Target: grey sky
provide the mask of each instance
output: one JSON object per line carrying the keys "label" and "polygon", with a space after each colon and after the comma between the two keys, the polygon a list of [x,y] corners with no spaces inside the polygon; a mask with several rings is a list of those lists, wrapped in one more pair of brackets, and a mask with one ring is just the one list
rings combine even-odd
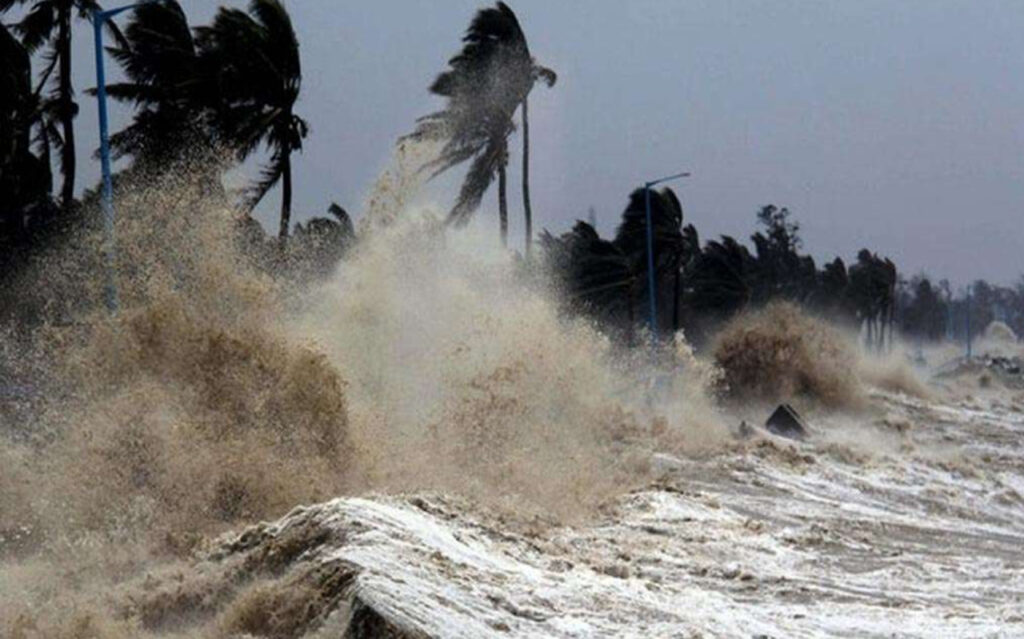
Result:
{"label": "grey sky", "polygon": [[[560,232],[595,206],[602,233],[611,233],[629,191],[645,179],[685,169],[695,176],[677,185],[688,217],[706,240],[724,232],[745,238],[753,231],[755,209],[767,203],[789,206],[803,226],[806,247],[819,259],[837,254],[850,259],[863,245],[894,257],[905,273],[922,269],[960,283],[978,276],[1007,284],[1024,271],[1024,166],[1021,155],[1024,148],[1024,1],[969,1],[721,2],[512,0],[537,59],[560,73],[556,88],[537,87],[531,100],[532,182],[536,225]],[[299,111],[313,126],[304,153],[295,160],[297,218],[321,214],[332,198],[356,214],[397,137],[412,129],[415,118],[438,106],[425,88],[459,46],[461,34],[481,0],[343,2],[332,0],[292,0],[288,4],[301,40],[305,78]],[[80,95],[81,184],[94,184],[99,169],[87,156],[97,145],[94,102]],[[81,91],[95,82],[88,25],[78,24],[76,86]],[[511,172],[512,239],[522,242],[517,137]],[[207,22],[220,2],[182,1],[192,23]],[[265,222],[275,218],[279,194],[274,191],[258,213]],[[480,214],[495,217],[494,194],[489,192]],[[114,123],[123,122],[129,113],[115,106]],[[447,208],[455,194],[452,187],[440,203]]]}

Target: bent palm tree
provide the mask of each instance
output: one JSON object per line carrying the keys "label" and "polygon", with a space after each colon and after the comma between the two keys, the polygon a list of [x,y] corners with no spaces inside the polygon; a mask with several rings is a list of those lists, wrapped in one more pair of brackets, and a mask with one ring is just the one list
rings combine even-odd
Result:
{"label": "bent palm tree", "polygon": [[449,215],[449,221],[458,225],[465,224],[479,206],[484,194],[497,174],[499,185],[499,211],[502,242],[507,246],[507,189],[508,137],[514,129],[512,118],[537,79],[543,77],[549,84],[554,82],[554,72],[535,65],[529,53],[525,37],[514,13],[501,1],[495,7],[478,10],[466,32],[463,49],[449,61],[449,70],[441,72],[430,87],[431,92],[448,100],[444,109],[420,118],[416,130],[407,137],[416,140],[445,142],[438,157],[425,166],[432,178],[468,160],[472,161],[456,202]]}
{"label": "bent palm tree", "polygon": [[596,230],[586,222],[577,221],[572,230],[556,238],[544,230],[540,236],[540,244],[549,264],[571,302],[582,306],[585,310],[610,315],[620,311],[623,315],[629,312],[628,303],[628,293],[642,274],[634,271],[627,256],[612,242],[600,238]]}
{"label": "bent palm tree", "polygon": [[250,210],[279,182],[283,185],[279,236],[282,241],[288,236],[291,215],[292,183],[291,153],[302,149],[302,140],[308,135],[309,125],[293,111],[299,96],[302,78],[298,42],[288,13],[279,0],[252,0],[247,12],[236,9],[220,8],[211,26],[196,29],[203,67],[215,77],[218,108],[216,123],[219,134],[236,152],[240,161],[246,159],[263,144],[271,151],[270,161],[262,170],[260,179],[248,189],[246,203]]}
{"label": "bent palm tree", "polygon": [[709,241],[697,258],[688,279],[688,304],[700,313],[724,319],[746,307],[752,300],[754,284],[757,280],[757,262],[746,247],[730,236],[722,236],[720,241]]}
{"label": "bent palm tree", "polygon": [[[55,86],[43,106],[44,116],[61,124],[60,136],[54,135],[56,127],[50,127],[47,137],[60,150],[63,181],[61,192],[61,203],[66,209],[73,203],[76,167],[74,120],[78,112],[78,106],[75,102],[71,73],[72,54],[71,50],[72,24],[75,13],[79,18],[88,19],[93,11],[100,9],[100,5],[94,0],[36,0],[24,19],[15,27],[30,55],[47,44],[46,67],[43,73],[40,88],[48,82],[56,68],[57,73]],[[28,4],[30,0],[0,0],[0,12],[6,11],[16,4]],[[107,24],[119,41],[121,35],[112,24]]]}
{"label": "bent palm tree", "polygon": [[190,153],[208,137],[203,135],[204,105],[209,102],[203,96],[198,52],[186,16],[176,0],[165,0],[137,7],[124,33],[126,42],[109,50],[123,70],[128,81],[107,85],[107,93],[115,100],[132,103],[137,109],[132,123],[111,137],[111,146],[116,156],[132,155],[135,159],[160,164],[187,149]]}

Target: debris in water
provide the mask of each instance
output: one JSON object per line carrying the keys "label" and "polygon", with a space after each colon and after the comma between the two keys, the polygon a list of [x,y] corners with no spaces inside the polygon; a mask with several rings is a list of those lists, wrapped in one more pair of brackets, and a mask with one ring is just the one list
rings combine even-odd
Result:
{"label": "debris in water", "polygon": [[768,430],[774,434],[792,439],[805,439],[807,430],[802,419],[792,406],[788,404],[781,404],[768,419],[765,425]]}

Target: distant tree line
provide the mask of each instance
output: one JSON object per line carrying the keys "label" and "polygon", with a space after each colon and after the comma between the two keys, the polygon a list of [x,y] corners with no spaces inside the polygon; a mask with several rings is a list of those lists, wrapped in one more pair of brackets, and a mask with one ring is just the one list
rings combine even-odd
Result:
{"label": "distant tree line", "polygon": [[935,283],[924,273],[899,281],[897,293],[898,322],[900,331],[908,338],[916,342],[934,342],[942,340],[966,341],[968,334],[973,338],[981,335],[993,321],[1003,322],[1018,336],[1024,335],[1024,276],[1013,286],[997,286],[980,279],[954,293],[953,288],[946,279]]}
{"label": "distant tree line", "polygon": [[[799,227],[788,209],[767,204],[756,213],[760,229],[751,236],[753,251],[730,235],[702,243],[693,224],[684,224],[681,202],[669,187],[651,193],[657,317],[658,332],[671,333],[681,329],[698,341],[708,336],[715,327],[735,314],[764,305],[770,300],[788,300],[852,326],[863,326],[867,345],[878,350],[890,341],[894,330],[897,272],[895,263],[864,248],[849,267],[838,257],[818,269],[812,256],[802,254]],[[588,222],[578,221],[571,231],[557,237],[545,231],[539,240],[572,306],[590,315],[615,332],[630,334],[647,320],[648,290],[645,191],[639,188],[631,194],[614,238],[604,240]]]}

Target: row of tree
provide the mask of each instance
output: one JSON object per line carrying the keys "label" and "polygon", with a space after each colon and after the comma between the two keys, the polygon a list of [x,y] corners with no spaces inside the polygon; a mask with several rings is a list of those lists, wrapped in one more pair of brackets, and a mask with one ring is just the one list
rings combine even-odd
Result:
{"label": "row of tree", "polygon": [[[108,86],[109,97],[133,106],[133,120],[110,138],[113,156],[132,158],[132,171],[172,171],[186,164],[218,162],[224,152],[242,162],[263,146],[271,152],[258,180],[246,190],[243,206],[250,211],[276,183],[282,185],[280,237],[286,237],[290,229],[292,182],[291,158],[309,132],[308,124],[294,112],[302,81],[298,42],[288,13],[279,0],[251,0],[247,11],[221,7],[210,25],[192,28],[176,0],[164,0],[137,6],[123,32],[107,20],[114,43],[108,50],[123,70],[125,80]],[[79,21],[90,20],[100,7],[94,0],[0,0],[0,13],[25,4],[24,17],[11,28],[0,24],[0,94],[3,123],[0,132],[0,244],[8,254],[37,245],[61,222],[74,222],[79,203],[75,199],[76,166],[75,119],[78,111],[71,73],[71,30]],[[62,183],[58,196],[54,194],[50,157],[58,154]],[[209,189],[220,189],[219,174],[210,174]],[[33,79],[32,58],[42,60],[42,70]]]}
{"label": "row of tree", "polygon": [[[132,158],[132,171],[174,171],[187,164],[216,165],[225,151],[243,162],[263,145],[271,152],[259,179],[246,190],[242,209],[250,212],[275,184],[282,185],[279,237],[283,243],[291,229],[292,153],[301,149],[310,127],[294,110],[302,80],[299,45],[287,11],[280,0],[251,0],[248,11],[221,7],[210,25],[191,27],[177,0],[163,0],[136,6],[124,31],[107,21],[114,45],[107,49],[122,69],[125,80],[106,87],[109,96],[134,108],[133,121],[110,138],[114,158]],[[72,221],[76,208],[75,118],[78,111],[71,75],[71,29],[101,8],[94,0],[0,0],[0,13],[26,4],[24,18],[10,29],[1,25],[4,126],[1,132],[0,243],[12,249],[37,245],[59,220]],[[510,140],[518,113],[522,127],[522,182],[527,254],[533,237],[529,177],[528,95],[538,81],[554,86],[557,74],[533,60],[523,31],[512,9],[500,2],[475,14],[463,39],[464,45],[428,89],[446,101],[443,108],[420,119],[415,130],[404,139],[440,143],[440,153],[422,169],[435,176],[469,161],[470,167],[448,219],[459,226],[469,220],[497,176],[502,240],[507,245],[507,176]],[[59,196],[54,196],[50,157],[57,153],[63,180]],[[219,172],[205,171],[210,192],[220,189]],[[35,53],[44,66],[34,81],[31,59]]]}
{"label": "row of tree", "polygon": [[991,323],[996,321],[1005,323],[1016,335],[1024,335],[1024,276],[1013,286],[1003,286],[993,285],[984,280],[977,280],[955,294],[948,280],[942,280],[935,284],[926,274],[919,274],[907,280],[901,280],[897,290],[898,325],[901,332],[910,339],[920,342],[932,342],[945,339],[961,341],[981,335]]}
{"label": "row of tree", "polygon": [[[258,180],[245,191],[240,207],[247,213],[277,184],[282,185],[280,225],[275,250],[252,217],[243,217],[242,238],[271,264],[291,232],[292,154],[301,149],[310,127],[295,111],[302,80],[299,44],[289,16],[281,0],[251,0],[247,11],[221,7],[210,24],[192,27],[177,0],[162,0],[136,7],[122,32],[110,24],[113,45],[108,50],[123,71],[124,81],[108,86],[108,95],[133,107],[132,122],[111,137],[114,156],[132,160],[121,181],[136,173],[179,171],[195,164],[223,169],[265,147],[271,155]],[[864,249],[848,267],[839,257],[820,266],[802,251],[799,228],[787,209],[766,205],[756,214],[760,230],[751,237],[752,249],[729,235],[702,243],[695,227],[684,223],[681,204],[670,188],[651,193],[658,330],[666,332],[684,328],[698,340],[734,313],[782,298],[862,328],[868,345],[881,349],[897,330],[926,340],[949,334],[953,316],[965,313],[966,300],[955,301],[947,286],[938,290],[923,276],[901,281],[893,262]],[[75,95],[71,80],[71,28],[100,8],[94,0],[0,0],[0,13],[25,4],[24,16],[11,30],[0,24],[0,252],[8,259],[49,240],[55,230],[74,222],[82,209],[75,199]],[[470,220],[491,184],[497,179],[501,241],[507,245],[507,169],[517,114],[522,131],[522,180],[527,259],[533,238],[529,180],[529,94],[539,81],[553,87],[557,75],[533,59],[517,15],[501,1],[474,14],[460,49],[428,88],[445,102],[442,108],[419,119],[405,140],[436,143],[440,152],[422,168],[433,177],[468,162],[468,170],[448,219],[458,225]],[[593,315],[610,330],[630,336],[646,320],[649,285],[644,190],[632,192],[614,238],[602,239],[591,224],[580,222],[564,235],[540,234],[543,256],[575,309]],[[328,273],[356,238],[345,210],[332,204],[329,216],[296,226],[290,252],[299,255],[302,273]],[[979,326],[986,326],[986,313],[1024,323],[1021,289],[997,289],[982,282],[973,286]],[[217,170],[202,172],[203,190],[227,201]],[[51,163],[59,166],[63,181],[58,196],[54,192]],[[33,75],[33,57],[42,61],[41,71]]]}
{"label": "row of tree", "polygon": [[[650,193],[657,317],[656,328],[661,332],[673,332],[683,328],[698,342],[719,324],[738,312],[779,299],[788,300],[852,325],[863,326],[868,344],[880,349],[892,336],[897,278],[894,262],[863,249],[849,268],[839,257],[818,269],[812,256],[801,254],[799,227],[787,209],[766,205],[756,214],[761,229],[752,236],[753,251],[729,235],[702,244],[693,224],[683,224],[683,210],[673,190],[666,188]],[[650,293],[646,236],[646,192],[641,188],[632,193],[613,239],[602,239],[592,225],[579,220],[571,231],[557,237],[545,232],[540,243],[572,306],[591,315],[613,331],[631,333],[646,317]]]}

